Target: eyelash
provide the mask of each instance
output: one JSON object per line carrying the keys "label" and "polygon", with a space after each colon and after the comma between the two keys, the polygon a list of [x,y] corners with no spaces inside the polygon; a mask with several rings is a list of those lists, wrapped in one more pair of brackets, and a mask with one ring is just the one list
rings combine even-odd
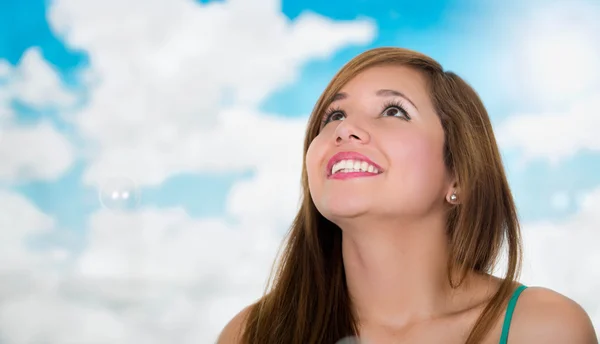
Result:
{"label": "eyelash", "polygon": [[[406,119],[406,120],[410,120],[411,118],[408,114],[407,110],[402,102],[398,100],[393,100],[385,102],[380,113],[384,113],[387,110],[394,107],[398,109]],[[344,111],[339,107],[332,107],[328,109],[322,117],[321,128],[331,121],[331,116],[339,112],[345,115]]]}

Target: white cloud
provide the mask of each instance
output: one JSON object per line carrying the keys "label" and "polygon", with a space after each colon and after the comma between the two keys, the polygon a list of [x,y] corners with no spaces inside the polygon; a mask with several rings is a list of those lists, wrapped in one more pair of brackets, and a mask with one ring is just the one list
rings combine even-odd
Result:
{"label": "white cloud", "polygon": [[[102,211],[92,217],[88,247],[76,264],[76,273],[69,288],[73,294],[78,294],[103,306],[121,304],[123,308],[121,319],[127,324],[128,338],[136,342],[142,340],[141,333],[153,333],[153,343],[165,343],[174,341],[185,343],[214,341],[219,330],[240,309],[260,296],[281,236],[274,235],[272,229],[252,227],[240,227],[229,225],[217,219],[193,220],[181,209],[146,209],[135,214],[117,213]],[[223,308],[217,313],[216,304]]]}
{"label": "white cloud", "polygon": [[91,306],[87,307],[67,302],[57,293],[44,293],[40,290],[36,290],[36,294],[28,295],[27,297],[11,299],[4,303],[0,310],[0,329],[2,333],[0,337],[5,343],[56,343],[67,344],[90,343],[124,343],[124,324],[109,310]]}
{"label": "white cloud", "polygon": [[24,52],[17,66],[13,68],[7,61],[0,60],[0,102],[0,107],[4,108],[5,115],[0,117],[6,117],[6,112],[8,112],[10,101],[19,101],[35,109],[44,109],[51,108],[64,109],[73,105],[76,99],[75,95],[66,89],[57,72],[56,68],[50,65],[44,58],[39,48],[35,47],[31,47]]}
{"label": "white cloud", "polygon": [[3,79],[8,78],[12,69],[11,65],[6,60],[0,59],[0,80]]}
{"label": "white cloud", "polygon": [[600,330],[600,300],[596,294],[600,288],[600,270],[592,267],[600,265],[600,251],[598,251],[598,242],[600,242],[600,232],[598,228],[600,221],[600,188],[592,191],[584,197],[581,203],[579,212],[572,217],[562,222],[544,222],[524,224],[523,237],[525,253],[522,280],[526,285],[537,285],[551,288],[562,293],[580,303],[592,317],[597,331]]}
{"label": "white cloud", "polygon": [[16,115],[11,107],[11,102],[18,101],[36,110],[54,109],[63,110],[68,108],[74,104],[75,96],[65,89],[55,69],[46,62],[38,48],[29,48],[23,55],[18,65],[14,68],[7,63],[0,60],[0,78],[4,78],[0,86],[0,162],[0,180],[11,182],[29,181],[33,179],[50,180],[58,177],[71,167],[75,157],[75,150],[70,141],[61,133],[57,131],[49,121],[40,121],[32,125],[21,125],[16,122]]}
{"label": "white cloud", "polygon": [[593,1],[550,1],[543,4],[525,6],[519,5],[519,11],[513,11],[510,16],[503,12],[503,33],[508,35],[507,44],[500,53],[503,57],[508,72],[505,76],[506,87],[524,100],[542,107],[556,107],[564,104],[600,85],[600,67],[597,62],[600,58],[600,24],[597,19],[600,15],[600,4]]}
{"label": "white cloud", "polygon": [[583,150],[600,151],[600,136],[597,132],[597,128],[600,128],[600,91],[576,100],[570,108],[563,112],[528,114],[515,114],[500,124],[497,130],[497,137],[500,145],[505,148],[517,148],[525,160],[540,158],[545,159],[555,164],[578,153]]}
{"label": "white cloud", "polygon": [[55,68],[49,65],[43,57],[39,48],[34,47],[28,49],[23,55],[18,66],[13,72],[10,79],[10,87],[13,93],[13,97],[17,100],[21,101],[34,108],[56,107],[65,108],[73,105],[76,99],[74,95],[64,88]]}
{"label": "white cloud", "polygon": [[[52,218],[42,212],[21,195],[0,191],[0,235],[0,341],[7,344],[64,343],[90,343],[107,344],[146,343],[150,344],[179,343],[209,343],[214,341],[225,323],[243,307],[260,297],[282,237],[283,228],[247,217],[232,224],[219,219],[193,219],[181,209],[140,209],[136,212],[100,210],[90,217],[85,246],[80,253],[67,246],[47,245],[42,249],[26,245],[31,238],[61,236]],[[280,215],[278,225],[289,224],[292,219]],[[252,197],[255,203],[264,202],[262,197]],[[291,205],[280,202],[279,207],[289,209]]]}
{"label": "white cloud", "polygon": [[[45,257],[54,256],[56,249],[42,252],[24,251],[29,257],[38,257],[37,264],[13,265],[21,269],[0,270],[0,339],[4,343],[35,344],[43,340],[50,343],[157,343],[213,343],[225,323],[243,307],[260,297],[282,236],[273,229],[258,224],[232,225],[217,219],[194,220],[181,209],[143,209],[135,213],[99,211],[91,217],[87,245],[81,255],[71,255],[68,264],[39,263]],[[8,247],[21,245],[27,234],[38,228],[48,228],[53,222],[18,195],[0,194],[0,203],[9,212],[0,216],[3,228],[11,228],[12,240],[2,240],[2,262],[15,262],[15,250],[4,250],[4,243]]]}
{"label": "white cloud", "polygon": [[4,133],[5,128],[12,120],[14,115],[12,110],[10,106],[10,96],[7,89],[0,84],[0,141]]}
{"label": "white cloud", "polygon": [[[93,4],[74,0],[59,0],[52,3],[49,18],[52,25],[71,47],[85,50],[89,55],[93,80],[89,102],[75,118],[76,124],[86,138],[94,142],[94,149],[90,150],[91,166],[85,176],[85,182],[94,183],[113,174],[126,175],[143,185],[156,184],[177,173],[219,169],[245,168],[258,152],[250,152],[250,158],[221,151],[233,151],[234,144],[242,140],[235,136],[215,136],[215,134],[242,134],[244,145],[251,145],[265,130],[254,127],[243,127],[250,121],[240,117],[254,118],[252,112],[269,94],[296,79],[301,67],[312,59],[329,57],[339,49],[350,44],[366,44],[375,36],[374,24],[366,20],[339,23],[307,12],[292,22],[281,13],[279,1],[261,1],[250,4],[238,0],[202,5],[192,1],[105,1]],[[243,109],[244,115],[232,114],[223,110],[224,102]],[[232,124],[226,116],[233,116],[237,122]],[[272,128],[267,118],[259,120]],[[104,24],[107,17],[111,17],[111,25]],[[212,159],[219,154],[218,163]]]}
{"label": "white cloud", "polygon": [[157,128],[155,133],[137,136],[127,143],[118,138],[106,142],[105,149],[99,152],[96,159],[92,161],[85,177],[88,182],[102,181],[106,176],[125,175],[140,184],[158,184],[177,171],[209,171],[213,172],[252,169],[265,164],[281,161],[277,169],[285,168],[290,160],[302,161],[302,142],[306,124],[306,119],[293,120],[262,115],[252,111],[238,108],[222,110],[216,120],[216,126],[209,129],[198,128],[185,132],[180,132],[177,123],[169,123],[168,127]]}
{"label": "white cloud", "polygon": [[0,144],[0,180],[12,182],[20,182],[32,180],[55,180],[71,167],[74,161],[75,151],[70,141],[47,121],[43,121],[31,126],[13,126],[5,127],[2,133],[2,144]]}
{"label": "white cloud", "polygon": [[[256,171],[252,179],[238,182],[232,187],[227,207],[229,213],[246,223],[267,223],[279,228],[289,225],[290,221],[296,214],[300,204],[301,190],[301,170],[302,166],[301,151],[302,146],[298,145],[298,153],[286,156],[282,154],[280,159],[274,159],[271,163],[260,166]],[[259,196],[261,201],[256,201]]]}
{"label": "white cloud", "polygon": [[28,269],[38,263],[35,259],[29,252],[26,241],[30,239],[34,236],[46,233],[54,227],[54,223],[53,219],[39,211],[37,208],[30,204],[28,200],[19,195],[0,190],[0,229],[0,263],[0,273]]}
{"label": "white cloud", "polygon": [[556,1],[540,6],[533,6],[518,13],[517,19],[504,21],[510,36],[499,55],[497,70],[502,71],[503,86],[524,106],[529,109],[515,113],[498,125],[498,139],[503,148],[518,149],[522,164],[537,158],[556,164],[584,150],[600,151],[600,137],[594,129],[600,127],[600,64],[600,24],[597,20],[600,15],[600,4],[588,1]]}

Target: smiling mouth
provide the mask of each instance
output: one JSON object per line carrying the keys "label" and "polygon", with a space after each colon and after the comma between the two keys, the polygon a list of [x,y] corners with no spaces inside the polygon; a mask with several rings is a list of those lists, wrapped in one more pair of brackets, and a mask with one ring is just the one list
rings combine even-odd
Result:
{"label": "smiling mouth", "polygon": [[333,165],[330,171],[328,171],[328,179],[345,179],[359,177],[377,176],[383,172],[378,167],[368,162],[355,159],[345,159],[347,160],[342,160],[334,164]]}
{"label": "smiling mouth", "polygon": [[333,175],[337,173],[343,173],[364,172],[378,174],[380,169],[369,162],[356,159],[345,159],[347,160],[342,160],[334,164],[333,165],[329,174]]}
{"label": "smiling mouth", "polygon": [[[327,178],[341,179],[352,177],[375,176],[383,172],[382,168],[366,156],[358,152],[352,151],[342,151],[333,155],[329,160],[326,166],[326,171]],[[340,176],[347,176],[343,178]]]}

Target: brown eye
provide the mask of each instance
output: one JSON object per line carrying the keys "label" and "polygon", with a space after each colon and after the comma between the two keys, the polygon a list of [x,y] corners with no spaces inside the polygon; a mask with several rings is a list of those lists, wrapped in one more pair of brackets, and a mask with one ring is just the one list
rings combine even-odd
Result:
{"label": "brown eye", "polygon": [[332,114],[331,115],[329,118],[331,122],[332,121],[342,119],[344,118],[344,114],[341,112],[336,112]]}
{"label": "brown eye", "polygon": [[333,121],[340,119],[343,119],[345,115],[344,112],[340,111],[329,111],[331,112],[327,113],[326,114],[323,118],[321,126],[323,127],[324,126],[330,122]]}
{"label": "brown eye", "polygon": [[388,116],[396,116],[402,114],[400,110],[399,109],[394,107],[391,107],[387,109],[383,112],[383,115]]}
{"label": "brown eye", "polygon": [[384,117],[398,117],[407,119],[411,119],[410,118],[407,113],[404,109],[398,106],[387,106],[382,113],[383,118]]}

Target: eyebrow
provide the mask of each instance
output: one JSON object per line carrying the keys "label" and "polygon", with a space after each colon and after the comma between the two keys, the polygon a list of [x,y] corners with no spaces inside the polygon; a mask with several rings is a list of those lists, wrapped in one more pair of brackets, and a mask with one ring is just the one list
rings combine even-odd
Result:
{"label": "eyebrow", "polygon": [[[403,98],[407,100],[414,107],[418,110],[418,108],[406,95],[399,91],[388,89],[381,89],[374,93],[378,96],[383,97],[389,97],[394,96]],[[344,92],[341,92],[336,94],[333,98],[331,102],[333,103],[333,102],[341,100],[346,99],[348,98],[348,94]]]}

